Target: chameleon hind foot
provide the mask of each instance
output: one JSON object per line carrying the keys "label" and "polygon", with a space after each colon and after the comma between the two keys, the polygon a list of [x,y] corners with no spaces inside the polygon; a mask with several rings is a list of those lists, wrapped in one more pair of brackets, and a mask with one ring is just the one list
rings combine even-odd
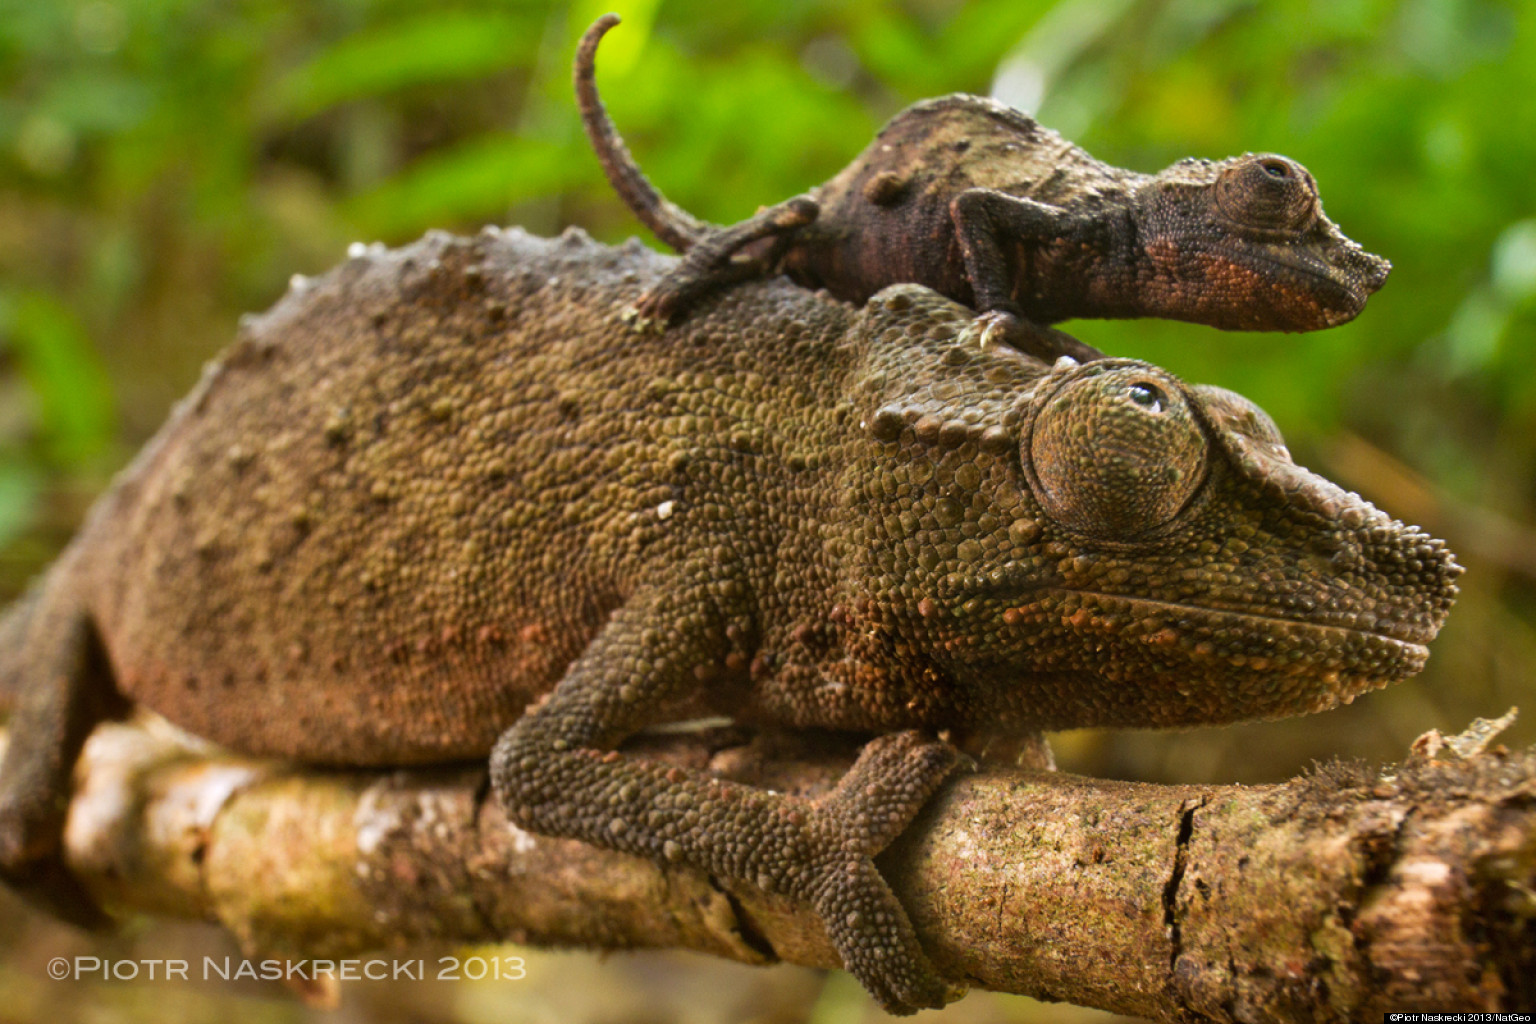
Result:
{"label": "chameleon hind foot", "polygon": [[[687,250],[681,261],[641,295],[622,315],[636,332],[659,331],[684,316],[703,298],[729,285],[775,273],[781,253],[797,231],[815,221],[820,211],[819,203],[804,194],[759,211],[752,218],[728,228],[713,229]],[[766,247],[745,255],[743,249],[768,239]]]}

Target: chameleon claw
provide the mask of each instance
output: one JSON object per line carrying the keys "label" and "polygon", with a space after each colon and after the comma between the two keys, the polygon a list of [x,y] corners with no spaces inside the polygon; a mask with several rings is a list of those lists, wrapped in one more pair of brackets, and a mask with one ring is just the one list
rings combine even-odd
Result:
{"label": "chameleon claw", "polygon": [[1006,344],[1005,340],[1010,331],[1016,331],[1018,327],[1017,317],[1007,312],[995,310],[977,315],[962,332],[962,344],[974,344],[977,348],[985,349],[997,344]]}

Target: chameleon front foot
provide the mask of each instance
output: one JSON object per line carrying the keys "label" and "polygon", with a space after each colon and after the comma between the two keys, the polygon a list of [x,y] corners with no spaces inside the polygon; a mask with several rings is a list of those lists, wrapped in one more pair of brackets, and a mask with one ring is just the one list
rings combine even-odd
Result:
{"label": "chameleon front foot", "polygon": [[817,803],[817,814],[834,835],[824,863],[813,879],[810,897],[847,969],[890,1013],[907,1014],[923,1008],[940,1008],[964,994],[965,989],[946,981],[934,968],[922,948],[907,913],[876,868],[872,858],[903,832],[939,785],[952,773],[962,755],[952,746],[911,731],[879,737],[866,745],[857,761],[832,792]]}
{"label": "chameleon front foot", "polygon": [[954,771],[962,757],[956,746],[930,738],[915,730],[877,736],[863,747],[858,758],[833,791],[818,801],[820,811],[836,820],[844,841],[860,852],[872,856],[884,850],[906,827],[940,784]]}
{"label": "chameleon front foot", "polygon": [[851,858],[825,875],[823,884],[813,902],[846,968],[889,1014],[906,1015],[922,1009],[940,1009],[964,995],[966,988],[943,979],[923,951],[907,915],[869,858]]}
{"label": "chameleon front foot", "polygon": [[1104,358],[1103,352],[1063,332],[1034,323],[1016,311],[1004,308],[995,308],[979,314],[967,328],[967,336],[972,337],[979,346],[986,347],[995,344],[1004,344],[1051,364],[1064,355],[1082,363]]}

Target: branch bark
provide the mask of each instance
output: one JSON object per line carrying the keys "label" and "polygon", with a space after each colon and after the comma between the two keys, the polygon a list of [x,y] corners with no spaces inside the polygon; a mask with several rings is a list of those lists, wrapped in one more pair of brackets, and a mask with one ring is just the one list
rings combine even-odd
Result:
{"label": "branch bark", "polygon": [[[942,969],[975,985],[1165,1020],[1378,1020],[1384,1010],[1496,1010],[1536,1006],[1536,752],[1483,751],[1429,734],[1404,764],[1379,771],[1336,765],[1272,787],[1168,786],[1096,780],[1043,771],[989,769],[961,776],[945,788],[880,864]],[[753,963],[776,959],[834,968],[838,962],[811,914],[754,891],[726,892],[703,874],[522,832],[505,821],[478,767],[366,774],[310,771],[186,748],[152,728],[113,726],[98,730],[84,757],[66,839],[70,865],[107,905],[223,922],[254,956],[329,959],[430,941],[690,948]],[[825,790],[851,760],[852,748],[829,741],[772,739],[727,732],[646,740],[644,753],[783,791],[811,794]]]}

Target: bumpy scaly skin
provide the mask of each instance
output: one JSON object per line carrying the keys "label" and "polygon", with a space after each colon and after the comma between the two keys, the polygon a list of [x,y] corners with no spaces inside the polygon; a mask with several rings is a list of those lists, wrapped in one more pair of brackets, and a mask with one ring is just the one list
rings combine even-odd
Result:
{"label": "bumpy scaly skin", "polygon": [[1391,265],[1347,239],[1323,213],[1315,183],[1304,167],[1280,155],[1248,154],[1217,162],[1187,159],[1151,176],[1106,165],[1030,118],[993,100],[960,94],[917,103],[894,117],[862,154],[832,180],[729,229],[702,223],[664,199],[639,170],[603,108],[594,83],[594,59],[599,40],[619,19],[608,14],[584,34],[575,62],[576,89],[586,131],[613,186],[644,223],[687,258],[635,304],[641,324],[664,323],[688,312],[702,298],[730,281],[783,272],[800,283],[858,303],[893,283],[921,283],[982,312],[1012,340],[1038,355],[1098,356],[1097,352],[1059,332],[1021,332],[1013,319],[1021,315],[1039,326],[1073,318],[1165,317],[1235,330],[1306,331],[1352,320],[1387,277]]}
{"label": "bumpy scaly skin", "polygon": [[[1316,711],[1417,671],[1454,595],[1455,563],[1442,545],[1292,464],[1267,418],[1236,394],[1188,387],[1156,368],[1124,360],[1046,365],[1009,347],[976,345],[971,312],[916,285],[889,289],[859,310],[782,282],[745,285],[665,335],[632,335],[616,314],[672,266],[637,245],[607,250],[572,232],[556,242],[491,231],[471,241],[435,235],[405,250],[356,258],[257,317],[96,509],[66,554],[0,629],[0,691],[22,693],[0,779],[0,871],[72,906],[56,854],[70,768],[89,725],[129,696],[195,732],[239,750],[322,763],[384,765],[490,755],[495,789],[516,822],[788,894],[817,907],[850,970],[893,1011],[941,1004],[949,993],[871,859],[907,823],[956,762],[938,729],[971,736],[1084,725],[1187,725]],[[877,735],[837,792],[814,803],[614,754],[622,739],[652,723],[721,712],[764,725],[862,730]]]}

